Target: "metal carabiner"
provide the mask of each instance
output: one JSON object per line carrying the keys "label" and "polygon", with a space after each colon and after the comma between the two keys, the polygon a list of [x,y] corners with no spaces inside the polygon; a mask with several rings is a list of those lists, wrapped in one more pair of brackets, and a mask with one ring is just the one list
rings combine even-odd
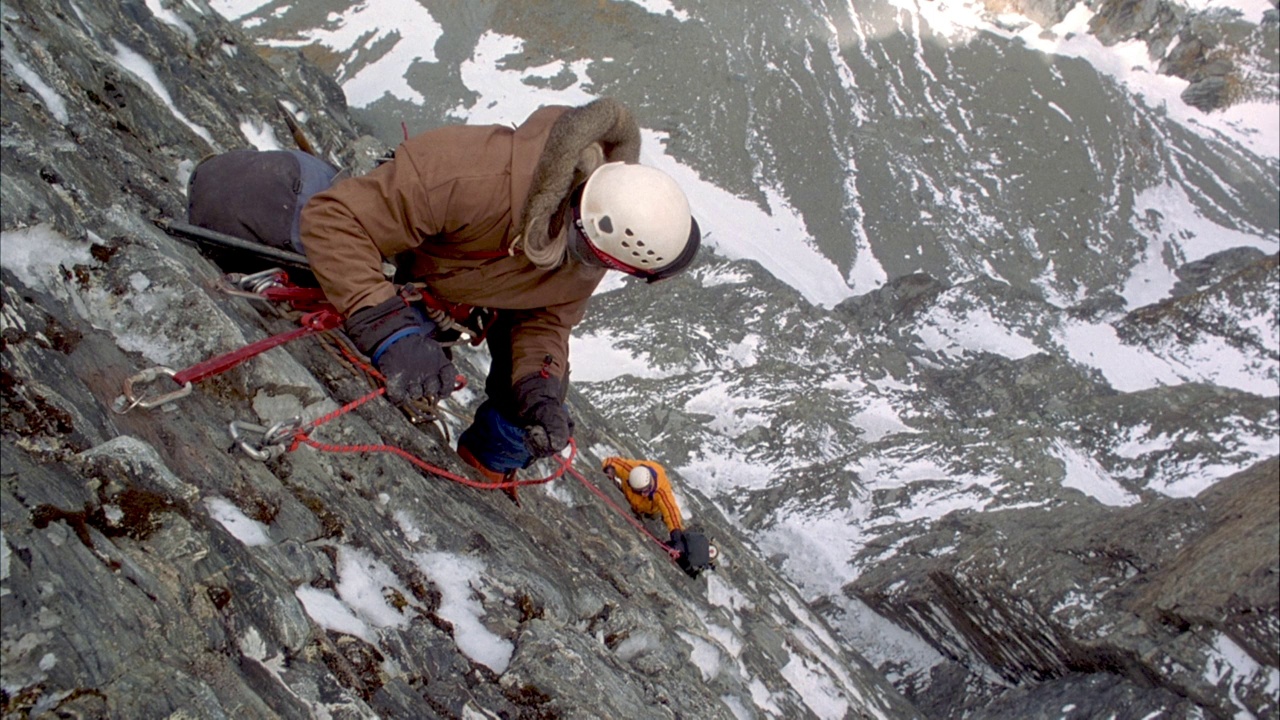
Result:
{"label": "metal carabiner", "polygon": [[270,268],[259,272],[240,276],[234,280],[234,284],[241,290],[260,294],[269,287],[283,286],[288,274],[280,268]]}
{"label": "metal carabiner", "polygon": [[259,300],[265,300],[263,293],[267,288],[284,286],[283,280],[288,276],[281,268],[269,268],[269,269],[250,274],[227,274],[219,284],[222,291],[229,295]]}
{"label": "metal carabiner", "polygon": [[263,445],[277,445],[282,446],[291,441],[305,427],[300,416],[294,416],[286,420],[275,423],[267,429],[263,436]]}
{"label": "metal carabiner", "polygon": [[[254,460],[267,461],[283,454],[285,445],[303,426],[301,418],[296,416],[287,420],[276,423],[269,427],[242,421],[232,421],[229,425],[229,431],[233,441],[232,449],[238,447]],[[241,436],[244,431],[256,433],[262,438],[255,445]]]}
{"label": "metal carabiner", "polygon": [[113,411],[119,414],[124,414],[136,407],[150,409],[173,401],[186,396],[192,392],[193,386],[191,382],[187,382],[177,390],[151,398],[139,398],[134,393],[134,385],[153,382],[163,376],[174,378],[178,373],[167,367],[159,366],[144,370],[132,376],[125,381],[122,396],[118,397],[113,405]]}

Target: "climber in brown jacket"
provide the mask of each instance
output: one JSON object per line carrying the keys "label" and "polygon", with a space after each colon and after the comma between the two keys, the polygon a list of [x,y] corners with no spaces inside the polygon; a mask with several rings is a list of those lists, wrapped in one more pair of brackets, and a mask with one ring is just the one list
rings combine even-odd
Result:
{"label": "climber in brown jacket", "polygon": [[439,304],[496,310],[496,319],[486,335],[492,358],[485,389],[487,398],[459,440],[459,454],[487,475],[502,474],[563,450],[572,434],[572,421],[563,403],[568,377],[569,332],[583,319],[589,298],[609,268],[655,282],[688,268],[701,242],[684,193],[666,173],[639,164],[640,131],[625,106],[607,97],[578,108],[543,107],[518,126],[449,126],[405,140],[392,159],[365,176],[344,179],[314,196],[301,212],[301,241],[314,274],[330,301],[346,316],[346,333],[385,375],[390,400],[439,399],[453,391],[455,372],[448,352],[433,337],[437,328],[411,301],[412,296],[383,276],[382,263],[387,258]]}

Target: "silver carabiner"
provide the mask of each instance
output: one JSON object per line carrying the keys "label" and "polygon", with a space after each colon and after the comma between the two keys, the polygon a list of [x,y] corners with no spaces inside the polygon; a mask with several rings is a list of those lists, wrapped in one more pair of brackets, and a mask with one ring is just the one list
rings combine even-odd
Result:
{"label": "silver carabiner", "polygon": [[287,277],[285,271],[279,268],[269,268],[269,269],[250,274],[229,274],[225,276],[220,284],[221,290],[225,293],[232,296],[260,300],[264,300],[263,292],[272,287],[284,287],[283,278]]}
{"label": "silver carabiner", "polygon": [[295,416],[286,420],[278,422],[269,427],[263,435],[263,445],[283,446],[291,441],[297,433],[303,429],[304,425],[300,416]]}
{"label": "silver carabiner", "polygon": [[111,409],[118,414],[125,414],[136,407],[150,409],[173,401],[191,394],[193,387],[192,382],[188,381],[177,390],[151,398],[137,397],[134,393],[134,384],[143,384],[152,382],[163,376],[174,378],[177,372],[167,367],[160,366],[144,370],[132,376],[125,381],[122,396],[117,398]]}
{"label": "silver carabiner", "polygon": [[240,276],[235,282],[239,289],[259,294],[271,287],[283,287],[283,281],[287,276],[284,270],[277,268],[270,268],[259,272]]}
{"label": "silver carabiner", "polygon": [[[232,421],[229,425],[229,431],[233,441],[233,448],[238,447],[251,458],[260,461],[270,460],[283,454],[285,450],[285,445],[303,426],[301,418],[296,416],[287,420],[276,423],[269,427],[242,421]],[[256,433],[261,438],[256,444],[241,436],[245,431]]]}

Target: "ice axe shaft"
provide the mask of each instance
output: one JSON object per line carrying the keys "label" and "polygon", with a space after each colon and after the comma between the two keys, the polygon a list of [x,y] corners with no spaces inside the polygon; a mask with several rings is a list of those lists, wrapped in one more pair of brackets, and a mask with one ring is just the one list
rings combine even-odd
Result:
{"label": "ice axe shaft", "polygon": [[178,237],[247,253],[285,265],[306,269],[310,268],[307,258],[302,254],[263,245],[233,236],[165,218],[156,220],[156,225],[170,234]]}

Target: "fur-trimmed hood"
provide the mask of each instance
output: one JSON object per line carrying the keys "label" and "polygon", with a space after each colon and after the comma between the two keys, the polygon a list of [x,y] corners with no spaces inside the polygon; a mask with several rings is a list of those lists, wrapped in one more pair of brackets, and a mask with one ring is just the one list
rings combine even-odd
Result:
{"label": "fur-trimmed hood", "polygon": [[527,200],[522,213],[522,249],[528,259],[540,267],[553,267],[564,261],[566,243],[560,228],[572,191],[602,164],[615,161],[638,162],[641,140],[639,128],[626,106],[613,98],[601,98],[586,105],[565,111],[554,123],[535,169]]}

